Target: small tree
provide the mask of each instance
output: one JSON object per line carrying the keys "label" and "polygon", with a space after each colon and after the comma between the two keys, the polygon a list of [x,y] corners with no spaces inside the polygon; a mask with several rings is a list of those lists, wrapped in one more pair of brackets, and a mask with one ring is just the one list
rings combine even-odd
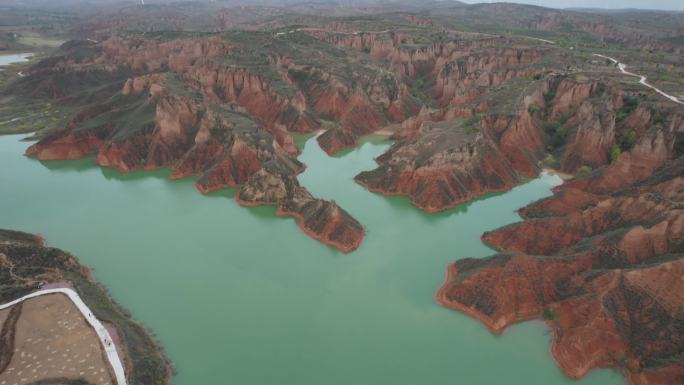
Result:
{"label": "small tree", "polygon": [[555,147],[559,147],[565,142],[565,138],[567,133],[565,128],[561,126],[559,126],[557,130],[555,132],[552,138],[552,143]]}
{"label": "small tree", "polygon": [[621,154],[621,150],[619,146],[616,144],[612,146],[612,147],[609,154],[610,162],[611,164],[618,160]]}
{"label": "small tree", "polygon": [[636,133],[634,130],[630,130],[629,132],[623,133],[618,134],[618,142],[621,150],[623,151],[627,151],[631,149],[634,145],[636,141]]}
{"label": "small tree", "polygon": [[551,121],[544,122],[542,126],[544,130],[548,135],[552,135],[561,127],[560,122],[559,122],[555,120],[551,120]]}
{"label": "small tree", "polygon": [[576,175],[577,178],[585,178],[589,176],[592,172],[592,168],[589,166],[585,165],[581,167],[580,167],[577,172]]}
{"label": "small tree", "polygon": [[556,319],[556,315],[552,308],[548,308],[550,307],[545,307],[543,311],[543,315],[544,319],[553,321],[554,320]]}
{"label": "small tree", "polygon": [[541,114],[541,108],[535,103],[531,103],[528,107],[528,111],[531,115],[535,117],[540,118]]}

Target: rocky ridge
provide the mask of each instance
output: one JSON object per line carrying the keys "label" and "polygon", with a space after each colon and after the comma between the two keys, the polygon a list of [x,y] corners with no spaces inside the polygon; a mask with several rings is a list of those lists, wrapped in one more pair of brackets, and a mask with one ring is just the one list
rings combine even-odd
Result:
{"label": "rocky ridge", "polygon": [[496,334],[511,324],[530,319],[542,319],[552,328],[554,335],[552,353],[563,371],[572,378],[580,378],[594,367],[620,367],[631,384],[677,384],[684,372],[684,366],[678,358],[682,353],[682,277],[684,265],[684,212],[682,208],[684,185],[684,157],[668,163],[652,176],[605,195],[591,189],[587,192],[562,185],[557,195],[524,208],[525,221],[485,234],[482,240],[500,250],[499,254],[483,259],[463,259],[449,266],[448,277],[436,296],[443,305],[468,313],[481,321]]}
{"label": "rocky ridge", "polygon": [[[358,247],[364,235],[363,227],[335,203],[315,198],[296,182],[296,175],[305,168],[296,158],[298,151],[294,145],[292,134],[311,132],[319,127],[319,121],[306,110],[306,103],[301,92],[287,95],[274,89],[263,77],[244,68],[223,67],[211,58],[230,51],[233,46],[212,38],[193,42],[189,40],[154,43],[144,39],[129,41],[113,38],[101,44],[89,60],[77,60],[68,55],[48,70],[44,62],[37,65],[29,77],[60,77],[69,72],[86,72],[106,61],[105,71],[112,74],[133,74],[121,80],[121,89],[106,100],[83,109],[69,120],[64,128],[50,133],[27,150],[27,155],[43,160],[76,159],[94,155],[99,165],[127,172],[143,169],[172,168],[172,178],[195,176],[198,190],[205,193],[224,188],[238,188],[239,203],[251,205],[259,200],[255,197],[247,198],[250,184],[267,170],[287,183],[277,187],[269,184],[261,184],[262,188],[275,190],[265,193],[279,195],[278,201],[259,201],[259,204],[276,204],[279,214],[295,217],[305,231],[317,239],[346,252]],[[337,222],[335,226],[328,228],[321,223]],[[277,189],[284,186],[288,189],[286,193]]]}

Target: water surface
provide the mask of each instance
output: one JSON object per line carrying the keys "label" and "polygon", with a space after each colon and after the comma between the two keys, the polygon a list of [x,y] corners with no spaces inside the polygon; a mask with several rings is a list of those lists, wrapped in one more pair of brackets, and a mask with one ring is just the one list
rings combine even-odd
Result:
{"label": "water surface", "polygon": [[41,163],[21,155],[28,145],[16,136],[0,137],[0,226],[43,234],[51,244],[76,254],[110,290],[113,296],[156,333],[179,371],[173,382],[180,385],[390,385],[553,385],[560,384],[601,385],[625,384],[619,374],[609,370],[593,371],[580,383],[568,379],[559,371],[549,354],[550,333],[541,322],[527,322],[510,328],[501,336],[494,336],[475,320],[434,303],[433,294],[444,278],[446,265],[459,257],[483,257],[493,252],[478,240],[483,232],[518,220],[515,209],[550,194],[550,188],[561,181],[548,174],[504,194],[494,195],[444,213],[426,214],[412,207],[405,198],[389,198],[367,192],[351,179],[357,173],[374,167],[373,159],[387,149],[389,144],[373,139],[339,157],[327,157],[312,137],[305,144],[301,160],[309,166],[299,180],[316,196],[335,200],[366,226],[369,234],[358,251],[345,255],[312,239],[299,230],[291,218],[278,218],[271,207],[246,208],[236,205],[230,191],[203,196],[192,187],[193,180],[168,181],[166,171],[122,174],[95,166],[92,160]]}
{"label": "water surface", "polygon": [[[24,54],[16,54],[4,55],[0,55],[0,67],[3,66],[19,62],[29,61],[33,54],[26,53]],[[0,70],[2,70],[1,67]]]}

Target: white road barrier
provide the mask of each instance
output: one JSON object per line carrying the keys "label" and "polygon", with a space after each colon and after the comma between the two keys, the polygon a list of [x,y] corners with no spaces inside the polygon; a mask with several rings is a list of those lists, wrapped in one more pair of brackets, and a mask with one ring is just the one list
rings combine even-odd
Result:
{"label": "white road barrier", "polygon": [[46,289],[37,291],[5,304],[0,305],[0,310],[8,308],[28,299],[44,295],[60,293],[66,295],[76,306],[96,332],[107,355],[110,364],[114,372],[116,379],[118,385],[127,385],[125,374],[122,362],[119,356],[114,343],[109,333],[102,323],[93,315],[91,311],[74,290],[69,288],[55,288],[53,289]]}

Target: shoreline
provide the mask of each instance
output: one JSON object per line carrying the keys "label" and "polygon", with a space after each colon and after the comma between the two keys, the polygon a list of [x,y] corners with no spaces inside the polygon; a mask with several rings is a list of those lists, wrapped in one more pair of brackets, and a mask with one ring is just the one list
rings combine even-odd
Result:
{"label": "shoreline", "polygon": [[366,235],[366,230],[364,226],[363,230],[363,235],[357,244],[347,245],[335,242],[329,241],[324,238],[320,235],[309,229],[304,225],[305,219],[301,214],[295,212],[285,211],[280,208],[281,207],[276,207],[276,214],[283,217],[288,216],[294,218],[298,225],[301,230],[312,238],[320,242],[336,249],[346,254],[350,253],[359,248],[363,242]]}
{"label": "shoreline", "polygon": [[304,222],[304,217],[300,214],[295,212],[285,211],[273,203],[257,202],[251,202],[245,201],[239,198],[239,194],[236,194],[234,200],[241,206],[248,208],[252,207],[269,206],[274,207],[276,215],[283,218],[290,217],[294,219],[301,231],[302,231],[307,235],[317,241],[344,253],[347,254],[359,248],[361,245],[366,234],[366,230],[364,226],[364,235],[357,245],[345,245],[329,241],[324,238],[320,235],[305,227]]}
{"label": "shoreline", "polygon": [[[499,189],[490,189],[478,195],[470,197],[466,199],[460,200],[455,203],[438,208],[423,207],[417,203],[412,195],[407,193],[387,191],[379,188],[375,188],[371,187],[354,177],[354,181],[363,187],[368,191],[386,197],[405,197],[408,199],[412,206],[423,212],[430,214],[435,214],[448,211],[456,208],[461,205],[467,205],[490,194],[505,193],[523,184],[524,181],[513,186]],[[541,174],[540,175],[533,179],[540,178]]]}
{"label": "shoreline", "polygon": [[556,328],[551,325],[547,321],[540,317],[531,317],[522,319],[518,319],[512,322],[495,323],[493,320],[482,313],[456,302],[449,301],[446,297],[446,293],[449,283],[458,273],[455,269],[454,263],[447,264],[447,273],[442,283],[433,296],[437,303],[446,309],[453,310],[472,318],[487,328],[490,332],[496,336],[502,335],[507,328],[516,324],[533,321],[537,321],[543,324],[550,329],[552,335],[549,348],[549,356],[564,375],[573,380],[580,380],[595,369],[599,369],[599,367],[590,367],[587,369],[580,368],[574,369],[566,365],[560,361],[556,353],[557,347],[558,332]]}
{"label": "shoreline", "polygon": [[547,173],[551,175],[555,175],[561,178],[564,182],[575,178],[575,176],[571,174],[560,171],[552,168],[545,167],[541,169],[543,170],[542,171]]}
{"label": "shoreline", "polygon": [[489,331],[495,335],[500,335],[508,325],[504,325],[501,327],[497,327],[490,319],[485,317],[482,313],[477,312],[470,308],[459,304],[448,301],[446,297],[449,282],[458,274],[453,263],[449,263],[446,268],[447,272],[442,282],[433,296],[437,303],[446,308],[460,312],[475,319],[485,326]]}

